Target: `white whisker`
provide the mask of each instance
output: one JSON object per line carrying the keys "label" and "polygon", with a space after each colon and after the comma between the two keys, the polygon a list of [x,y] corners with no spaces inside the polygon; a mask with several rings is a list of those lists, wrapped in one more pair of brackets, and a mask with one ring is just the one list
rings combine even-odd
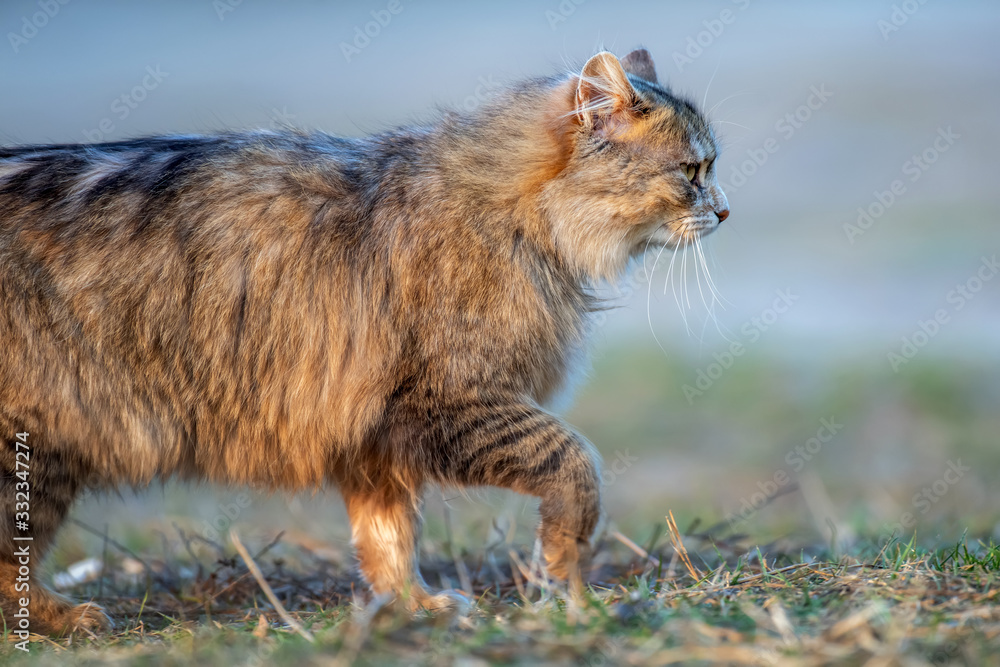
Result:
{"label": "white whisker", "polygon": [[709,308],[709,314],[714,322],[717,330],[724,340],[731,343],[734,342],[723,329],[715,310],[716,302],[721,308],[725,309],[721,296],[711,276],[704,250],[699,238],[696,244],[696,249],[700,256],[703,269],[705,273],[712,296],[712,302]]}
{"label": "white whisker", "polygon": [[[672,231],[656,255],[651,269],[643,257],[644,274],[649,284],[647,288],[647,323],[653,336],[661,350],[666,351],[656,335],[652,321],[651,305],[653,276],[665,249],[675,243],[664,281],[663,294],[670,290],[687,333],[692,336],[691,322],[688,316],[689,311],[694,312],[692,293],[690,272],[694,271],[694,281],[700,299],[706,313],[700,340],[704,344],[704,334],[710,319],[722,337],[729,342],[734,342],[718,318],[717,306],[724,310],[730,302],[724,298],[713,276],[700,235],[682,224],[678,230]],[[692,257],[690,270],[687,254],[690,246]],[[651,241],[647,240],[646,249]],[[704,273],[704,285],[702,279]]]}
{"label": "white whisker", "polygon": [[688,285],[687,255],[690,244],[685,242],[682,258],[682,275],[684,290],[684,295],[688,310],[691,310],[690,291]]}
{"label": "white whisker", "polygon": [[[653,238],[652,233],[648,238],[642,254],[643,262],[644,276],[648,283],[651,282],[651,275],[655,270],[656,264],[659,260],[660,255],[662,255],[663,250],[670,242],[676,234],[676,232],[672,232],[658,254],[652,270],[647,270],[645,256],[649,245]],[[667,226],[682,219],[687,216],[680,216],[680,217],[660,223],[660,226],[667,228]]]}
{"label": "white whisker", "polygon": [[[725,278],[727,275],[725,269],[717,260],[716,253],[714,246],[709,246],[707,254],[709,260],[712,266],[719,271]],[[727,299],[723,298],[728,304],[733,305],[732,302]],[[721,295],[721,289],[720,291],[720,297]]]}
{"label": "white whisker", "polygon": [[694,251],[693,249],[694,256],[692,262],[694,268],[696,281],[699,294],[706,311],[710,312],[710,308],[703,291],[700,278],[699,264],[701,264],[701,259],[698,251],[700,242],[698,237],[694,236]]}
{"label": "white whisker", "polygon": [[747,126],[737,123],[731,121],[721,120],[713,120],[712,123],[713,125],[718,124],[727,124],[735,126],[749,131],[750,130]]}
{"label": "white whisker", "polygon": [[699,338],[700,349],[704,344],[705,340],[705,332],[709,319],[713,318],[713,312],[706,299],[701,285],[699,265],[700,263],[700,257],[697,250],[699,240],[697,235],[695,235],[692,242],[693,248],[693,254],[692,263],[694,270],[696,283],[701,300],[706,311],[706,315]]}
{"label": "white whisker", "polygon": [[705,115],[709,118],[717,108],[727,101],[739,96],[749,94],[749,91],[741,91],[725,98],[719,102],[714,105]]}
{"label": "white whisker", "polygon": [[[690,303],[687,276],[687,256],[688,244],[682,234],[682,240],[685,240],[685,244],[682,250],[680,269],[681,273],[680,279],[682,287],[681,294],[682,304],[686,298],[687,306],[687,310],[690,310]],[[685,325],[685,331],[689,336],[691,333],[687,315],[682,305],[681,314]]]}
{"label": "white whisker", "polygon": [[701,243],[700,238],[697,244],[697,248],[701,256],[703,266],[708,282],[709,288],[713,294],[713,298],[725,311],[724,299],[711,274],[708,261],[705,254],[704,248]]}
{"label": "white whisker", "polygon": [[701,107],[701,109],[704,109],[707,102],[707,98],[712,84],[717,73],[721,65],[721,56],[719,61],[706,87],[706,89]]}
{"label": "white whisker", "polygon": [[679,254],[677,248],[675,248],[668,269],[668,274],[664,289],[664,293],[665,295],[668,283],[679,311],[685,323],[685,327],[687,329],[686,316],[683,310],[682,301],[678,295],[678,286],[675,282],[674,277],[674,269],[675,263]]}
{"label": "white whisker", "polygon": [[[651,318],[651,307],[650,303],[652,284],[652,275],[649,275],[647,281],[647,319],[650,331],[659,348],[663,351],[664,355],[668,356],[667,352],[659,340],[655,333]],[[653,265],[654,272],[660,257],[669,244],[673,239],[677,232],[673,232],[661,248]]]}
{"label": "white whisker", "polygon": [[[723,296],[722,295],[722,291],[716,285],[715,292],[717,296],[717,301],[720,307],[724,310],[726,309],[725,302],[733,306],[733,302]],[[732,331],[723,331],[723,328],[720,323],[716,319],[716,328],[721,336],[727,341],[731,343],[736,342],[735,339],[730,338],[729,335]],[[705,262],[705,270],[708,271],[708,260],[705,255],[705,250],[703,246],[701,250],[701,255]],[[711,284],[715,285],[715,280],[713,279]]]}

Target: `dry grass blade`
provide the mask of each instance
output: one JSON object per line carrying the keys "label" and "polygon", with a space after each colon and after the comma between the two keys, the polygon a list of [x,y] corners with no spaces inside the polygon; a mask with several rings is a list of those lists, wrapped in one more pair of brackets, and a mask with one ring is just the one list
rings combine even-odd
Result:
{"label": "dry grass blade", "polygon": [[644,559],[648,560],[653,566],[662,566],[662,563],[657,559],[653,557],[644,549],[629,538],[621,533],[617,530],[613,530],[608,534],[620,542],[632,551]]}
{"label": "dry grass blade", "polygon": [[666,518],[668,532],[672,544],[676,553],[688,570],[691,576],[695,581],[699,581],[703,578],[703,574],[692,564],[682,540],[681,534],[671,511]]}
{"label": "dry grass blade", "polygon": [[540,590],[546,590],[548,587],[548,582],[539,577],[535,573],[536,570],[533,564],[528,564],[523,561],[514,549],[509,549],[508,553],[512,563],[520,572],[521,576],[532,585]]}
{"label": "dry grass blade", "polygon": [[258,566],[240,540],[235,530],[231,528],[229,535],[235,547],[268,599],[284,622],[310,643],[316,642],[314,636],[299,623],[282,605],[267,582]]}
{"label": "dry grass blade", "polygon": [[443,508],[444,522],[447,539],[446,543],[448,554],[455,566],[459,578],[460,584],[465,592],[471,595],[473,590],[472,581],[469,571],[464,562],[454,547],[451,514],[447,501],[443,501]]}

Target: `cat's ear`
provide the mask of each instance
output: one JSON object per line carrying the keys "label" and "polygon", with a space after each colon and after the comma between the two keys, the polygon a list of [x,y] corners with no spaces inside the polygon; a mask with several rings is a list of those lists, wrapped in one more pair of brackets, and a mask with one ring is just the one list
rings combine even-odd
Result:
{"label": "cat's ear", "polygon": [[580,72],[576,98],[576,113],[585,127],[607,134],[613,134],[615,130],[624,126],[630,121],[638,96],[630,83],[620,61],[610,52],[601,52],[590,58]]}
{"label": "cat's ear", "polygon": [[658,83],[655,67],[651,56],[647,50],[643,48],[639,48],[627,54],[621,61],[622,66],[627,73],[637,76],[652,83]]}

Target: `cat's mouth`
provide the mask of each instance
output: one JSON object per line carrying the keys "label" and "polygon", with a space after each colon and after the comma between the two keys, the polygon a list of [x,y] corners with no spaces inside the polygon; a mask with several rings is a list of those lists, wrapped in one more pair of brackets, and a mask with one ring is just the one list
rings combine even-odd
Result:
{"label": "cat's mouth", "polygon": [[653,247],[666,247],[672,249],[682,248],[715,231],[722,224],[715,215],[711,216],[688,217],[678,220],[662,223],[655,227],[648,238],[647,249]]}
{"label": "cat's mouth", "polygon": [[711,233],[720,227],[721,223],[714,215],[710,217],[699,218],[692,221],[685,222],[682,229],[682,235],[699,238]]}

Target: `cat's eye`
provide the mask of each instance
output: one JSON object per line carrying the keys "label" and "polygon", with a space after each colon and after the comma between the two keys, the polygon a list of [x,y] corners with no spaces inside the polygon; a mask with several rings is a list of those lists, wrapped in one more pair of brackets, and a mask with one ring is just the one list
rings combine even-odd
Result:
{"label": "cat's eye", "polygon": [[696,178],[698,173],[698,165],[691,164],[682,165],[684,171],[687,178],[691,183],[695,183]]}

